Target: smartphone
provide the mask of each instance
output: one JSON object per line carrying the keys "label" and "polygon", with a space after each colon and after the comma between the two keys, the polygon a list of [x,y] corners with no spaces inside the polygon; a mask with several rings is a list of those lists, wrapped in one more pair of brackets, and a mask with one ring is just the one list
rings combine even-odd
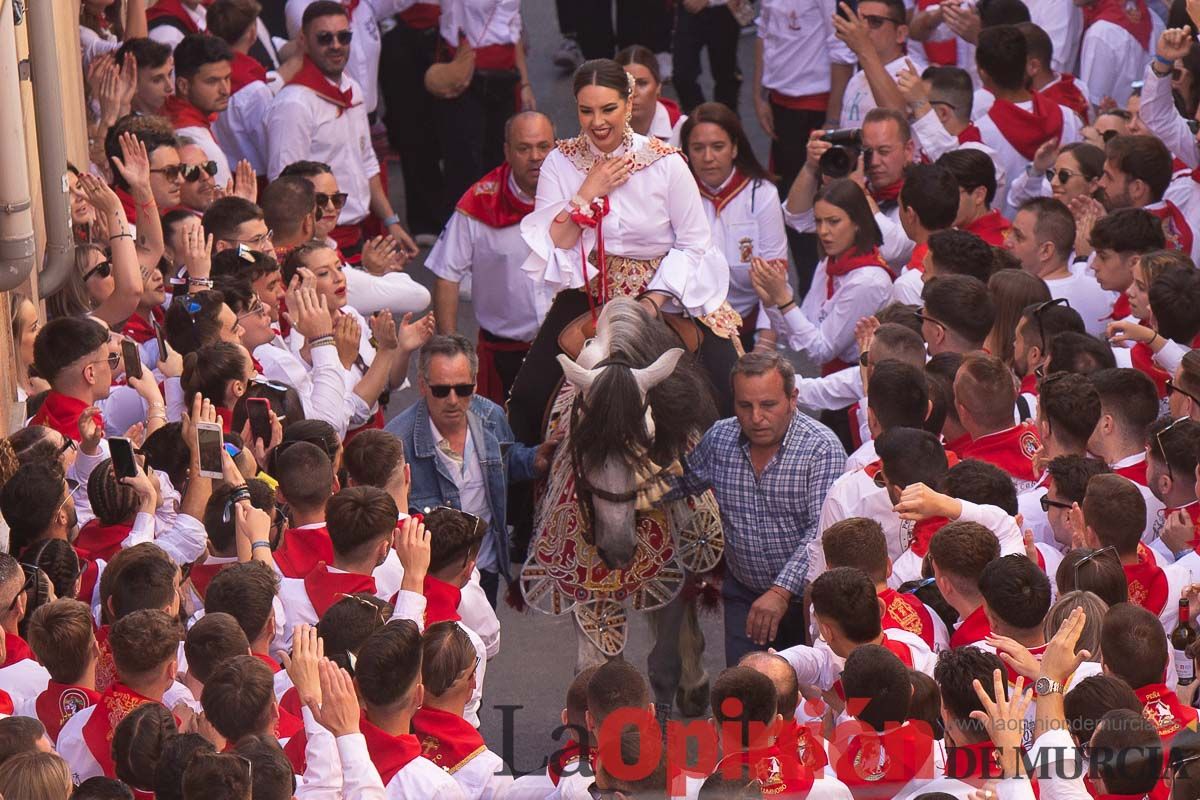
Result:
{"label": "smartphone", "polygon": [[123,437],[110,437],[108,441],[110,453],[115,474],[118,479],[129,477],[135,477],[137,473],[137,464],[135,460],[132,442],[128,439]]}
{"label": "smartphone", "polygon": [[265,448],[271,441],[270,404],[266,398],[247,398],[246,403],[247,416],[250,424],[251,435],[253,439],[261,440]]}
{"label": "smartphone", "polygon": [[216,423],[196,422],[200,463],[200,476],[219,479],[223,477],[221,452],[223,445],[223,433],[220,424]]}
{"label": "smartphone", "polygon": [[158,361],[165,361],[167,357],[168,349],[167,343],[165,337],[165,333],[161,326],[155,325],[155,332],[158,348]]}
{"label": "smartphone", "polygon": [[125,372],[127,380],[131,378],[141,378],[143,373],[140,352],[137,344],[131,340],[124,338],[121,342],[121,347]]}

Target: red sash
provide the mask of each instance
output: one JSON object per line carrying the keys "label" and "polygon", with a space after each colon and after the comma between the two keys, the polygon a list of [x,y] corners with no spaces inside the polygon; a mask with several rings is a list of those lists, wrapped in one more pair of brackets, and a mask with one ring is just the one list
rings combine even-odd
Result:
{"label": "red sash", "polygon": [[108,525],[102,524],[98,518],[93,518],[81,528],[76,543],[77,549],[86,553],[92,558],[98,558],[108,561],[120,550],[122,542],[128,537],[132,529],[132,525],[127,523],[119,523]]}
{"label": "red sash", "polygon": [[1144,454],[1137,462],[1125,466],[1113,468],[1113,472],[1134,482],[1142,486],[1148,486],[1147,468],[1147,464]]}
{"label": "red sash", "polygon": [[163,115],[168,117],[175,129],[198,127],[209,129],[212,123],[216,121],[218,114],[206,114],[190,102],[177,94],[173,94],[167,98],[163,108]]}
{"label": "red sash", "polygon": [[5,656],[4,661],[0,668],[8,667],[25,660],[37,660],[32,650],[22,637],[14,633],[4,632]]}
{"label": "red sash", "polygon": [[[38,411],[30,421],[29,425],[40,425],[52,428],[64,436],[77,442],[81,440],[78,423],[80,415],[90,406],[82,400],[62,394],[52,389],[47,394]],[[99,413],[94,418],[96,424],[103,429],[103,419]]]}
{"label": "red sash", "polygon": [[997,210],[993,209],[972,222],[965,227],[966,231],[975,235],[993,247],[1003,247],[1007,232],[1011,227],[1011,223]]}
{"label": "red sash", "polygon": [[814,773],[795,757],[785,753],[778,742],[767,746],[752,748],[727,755],[719,761],[714,773],[718,775],[741,776],[744,768],[746,778],[759,781],[763,797],[776,797],[802,798],[807,796],[814,783]]}
{"label": "red sash", "polygon": [[1159,367],[1153,360],[1153,352],[1147,344],[1138,342],[1130,350],[1130,357],[1132,366],[1152,379],[1160,399],[1166,397],[1166,381],[1172,376]]}
{"label": "red sash", "polygon": [[990,624],[987,619],[983,606],[981,605],[965,619],[950,635],[949,643],[951,648],[970,645],[982,641],[991,633]]}
{"label": "red sash", "polygon": [[670,126],[673,129],[683,115],[679,104],[673,100],[665,97],[660,97],[657,103],[666,110]]}
{"label": "red sash", "polygon": [[383,782],[386,787],[400,770],[414,759],[422,755],[422,746],[418,738],[410,733],[393,736],[380,729],[369,722],[364,715],[360,722],[361,731],[365,739],[370,759],[378,771]]}
{"label": "red sash", "polygon": [[945,517],[933,517],[918,521],[912,528],[912,539],[908,546],[915,555],[923,559],[928,552],[930,541],[935,533],[951,521]]}
{"label": "red sash", "polygon": [[161,19],[168,18],[178,20],[189,33],[197,33],[201,31],[196,23],[188,13],[180,0],[157,0],[146,12],[147,23],[153,27],[153,23]]}
{"label": "red sash", "polygon": [[850,788],[855,798],[892,798],[899,788],[918,777],[932,778],[932,738],[918,727],[909,722],[880,733],[865,729],[852,737],[837,756],[835,762],[836,777]]}
{"label": "red sash", "polygon": [[697,178],[697,186],[702,197],[714,205],[718,217],[722,210],[744,189],[751,184],[751,177],[743,175],[735,166],[733,173],[720,191],[714,192]]}
{"label": "red sash", "polygon": [[999,780],[1002,776],[1002,772],[994,744],[988,739],[987,741],[948,748],[947,753],[946,776],[952,778],[977,784],[983,780]]}
{"label": "red sash", "polygon": [[827,299],[831,299],[835,292],[834,282],[835,278],[844,276],[857,269],[872,267],[882,269],[891,276],[890,270],[888,270],[878,248],[873,249],[870,253],[860,254],[852,247],[835,258],[826,260],[827,285]]}
{"label": "red sash", "polygon": [[919,636],[933,651],[935,644],[932,618],[929,611],[919,599],[910,594],[902,594],[888,587],[878,595],[884,606],[881,622],[884,630],[893,629],[903,630]]}
{"label": "red sash", "polygon": [[275,738],[279,740],[289,740],[304,731],[304,725],[301,718],[279,707],[277,722],[274,731]]}
{"label": "red sash", "polygon": [[485,336],[481,328],[477,338],[478,367],[476,385],[477,393],[503,407],[507,399],[505,395],[503,381],[496,363],[496,356],[500,353],[528,353],[532,343],[508,340],[500,341]]}
{"label": "red sash", "polygon": [[129,317],[122,329],[122,334],[138,343],[143,344],[155,338],[157,329],[162,327],[165,317],[161,306],[153,306],[151,310],[151,319],[148,320],[136,312]]}
{"label": "red sash", "polygon": [[1185,216],[1177,206],[1169,200],[1165,200],[1160,203],[1144,209],[1156,217],[1161,221],[1167,248],[1181,251],[1185,254],[1191,254],[1193,243],[1193,231]]}
{"label": "red sash", "polygon": [[99,568],[98,563],[75,547],[81,566],[80,584],[76,599],[90,606],[93,600],[99,577]]}
{"label": "red sash", "polygon": [[97,700],[95,708],[82,728],[83,737],[89,750],[107,777],[115,777],[114,761],[112,755],[112,739],[116,728],[123,719],[143,704],[155,701],[137,693],[117,681]]}
{"label": "red sash", "polygon": [[970,123],[965,129],[958,134],[957,138],[960,144],[973,143],[982,143],[982,138],[981,133],[978,128],[974,123]]}
{"label": "red sash", "polygon": [[1143,706],[1143,715],[1154,724],[1165,744],[1169,743],[1176,733],[1186,727],[1194,727],[1198,717],[1196,709],[1183,705],[1179,700],[1175,692],[1162,683],[1141,687],[1135,691]]}
{"label": "red sash", "polygon": [[318,616],[323,616],[327,609],[344,596],[365,592],[374,594],[376,590],[375,580],[372,576],[353,573],[340,573],[331,572],[324,562],[320,562],[303,580],[306,593]]}
{"label": "red sash", "polygon": [[487,749],[480,733],[462,717],[442,710],[425,706],[418,709],[412,719],[412,731],[420,743],[421,755],[452,775],[467,762]]}
{"label": "red sash", "polygon": [[1097,0],[1089,5],[1083,6],[1083,10],[1085,30],[1097,21],[1106,21],[1121,27],[1133,36],[1144,50],[1150,51],[1151,26],[1150,13],[1144,0]]}
{"label": "red sash", "polygon": [[1145,550],[1144,546],[1139,543],[1137,565],[1123,565],[1127,581],[1129,602],[1139,605],[1157,616],[1162,612],[1168,599],[1168,580],[1165,573]]}
{"label": "red sash", "polygon": [[56,742],[62,727],[78,711],[96,704],[102,698],[100,693],[84,687],[61,683],[51,680],[44,691],[35,700],[35,708],[37,716],[44,726],[51,741]]}
{"label": "red sash", "polygon": [[1078,87],[1072,74],[1060,73],[1057,80],[1043,88],[1041,92],[1047,99],[1073,110],[1086,125],[1089,119],[1090,104]]}
{"label": "red sash", "polygon": [[461,589],[427,574],[424,583],[424,594],[426,598],[426,624],[429,625],[444,621],[460,621],[461,617],[457,609],[461,599]]}
{"label": "red sash", "polygon": [[266,69],[255,59],[244,53],[235,51],[231,67],[231,94],[235,94],[243,88],[255,82],[261,82],[266,83],[268,78]]}
{"label": "red sash", "polygon": [[238,562],[216,563],[211,564],[197,561],[192,564],[189,573],[189,578],[196,593],[203,603],[209,585],[214,577],[223,570]]}
{"label": "red sash", "polygon": [[827,109],[830,95],[826,92],[817,94],[798,96],[789,96],[772,89],[769,93],[769,101],[774,105],[793,110],[823,112]]}
{"label": "red sash", "polygon": [[1039,146],[1049,140],[1061,137],[1064,122],[1060,106],[1034,91],[1031,95],[1032,101],[1032,111],[1027,111],[1008,101],[997,98],[987,114],[1005,139],[1027,160],[1032,160]]}
{"label": "red sash", "polygon": [[959,452],[963,459],[976,458],[998,466],[1015,479],[1025,481],[1036,481],[1038,477],[1033,468],[1033,456],[1041,444],[1035,425],[1028,421],[1007,429],[979,437]]}
{"label": "red sash", "polygon": [[315,529],[301,528],[290,528],[284,532],[282,542],[273,555],[276,565],[284,576],[292,578],[303,578],[313,570],[319,562],[331,563],[333,559],[333,548],[327,529],[323,526]]}
{"label": "red sash", "polygon": [[440,15],[440,5],[436,3],[419,2],[398,15],[407,26],[415,30],[427,30],[437,25]]}
{"label": "red sash", "polygon": [[510,184],[511,166],[506,162],[490,172],[470,187],[459,200],[456,206],[456,210],[492,228],[505,228],[519,224],[524,217],[533,210],[534,206],[523,201],[512,191]]}
{"label": "red sash", "polygon": [[[513,71],[517,70],[516,61],[516,44],[493,44],[475,48],[475,68],[479,70],[504,71]],[[447,62],[453,60],[457,50],[456,46],[442,40],[442,44]]]}
{"label": "red sash", "polygon": [[309,57],[305,56],[301,68],[288,83],[302,86],[312,91],[342,110],[347,109],[359,104],[350,88],[343,90],[336,86],[326,77]]}

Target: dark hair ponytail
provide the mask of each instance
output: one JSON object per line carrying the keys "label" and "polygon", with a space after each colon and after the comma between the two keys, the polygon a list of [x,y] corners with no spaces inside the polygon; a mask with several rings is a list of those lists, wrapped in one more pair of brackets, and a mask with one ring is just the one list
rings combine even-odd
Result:
{"label": "dark hair ponytail", "polygon": [[612,89],[618,92],[622,99],[628,99],[631,93],[629,78],[624,68],[613,59],[594,59],[585,62],[576,71],[573,82],[573,92],[576,96],[584,87],[594,85]]}

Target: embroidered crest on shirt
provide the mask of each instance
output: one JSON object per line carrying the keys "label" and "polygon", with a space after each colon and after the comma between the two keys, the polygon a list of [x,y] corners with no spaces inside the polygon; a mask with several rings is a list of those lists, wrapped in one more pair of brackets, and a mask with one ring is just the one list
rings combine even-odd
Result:
{"label": "embroidered crest on shirt", "polygon": [[86,694],[83,690],[76,688],[71,688],[66,690],[59,696],[58,709],[60,716],[60,721],[64,723],[82,709],[89,707],[90,703]]}
{"label": "embroidered crest on shirt", "polygon": [[477,195],[495,195],[499,190],[499,182],[491,180],[485,181],[481,180],[474,185],[473,192]]}
{"label": "embroidered crest on shirt", "polygon": [[753,259],[754,253],[753,240],[749,237],[743,237],[738,241],[739,249],[739,255],[741,262],[746,263]]}
{"label": "embroidered crest on shirt", "polygon": [[[578,137],[557,141],[557,149],[579,170],[586,173],[597,163],[615,157],[611,155],[597,155],[589,144],[586,134],[581,133]],[[627,135],[623,143],[627,153],[632,151],[633,159],[631,174],[651,165],[666,156],[683,152],[677,148],[671,146],[653,137],[649,137],[643,146],[636,150],[632,150],[633,141],[631,136]]]}
{"label": "embroidered crest on shirt", "polygon": [[920,635],[923,629],[920,618],[914,609],[897,595],[889,605],[887,609],[889,615],[903,630]]}
{"label": "embroidered crest on shirt", "polygon": [[1149,593],[1139,580],[1134,580],[1128,584],[1128,597],[1130,602],[1136,605],[1142,606]]}
{"label": "embroidered crest on shirt", "polygon": [[1022,453],[1032,461],[1040,445],[1038,438],[1032,431],[1027,431],[1020,436],[1019,445]]}
{"label": "embroidered crest on shirt", "polygon": [[880,740],[876,737],[864,736],[858,751],[854,756],[853,765],[856,773],[863,779],[870,782],[881,780],[887,772],[890,766],[890,759]]}

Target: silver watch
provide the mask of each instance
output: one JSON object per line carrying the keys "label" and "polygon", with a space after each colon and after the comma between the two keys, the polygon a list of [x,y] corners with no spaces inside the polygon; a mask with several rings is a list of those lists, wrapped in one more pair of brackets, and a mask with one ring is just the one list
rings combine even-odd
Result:
{"label": "silver watch", "polygon": [[1054,693],[1063,694],[1063,688],[1060,683],[1044,676],[1037,678],[1034,684],[1034,690],[1037,696],[1042,696]]}

